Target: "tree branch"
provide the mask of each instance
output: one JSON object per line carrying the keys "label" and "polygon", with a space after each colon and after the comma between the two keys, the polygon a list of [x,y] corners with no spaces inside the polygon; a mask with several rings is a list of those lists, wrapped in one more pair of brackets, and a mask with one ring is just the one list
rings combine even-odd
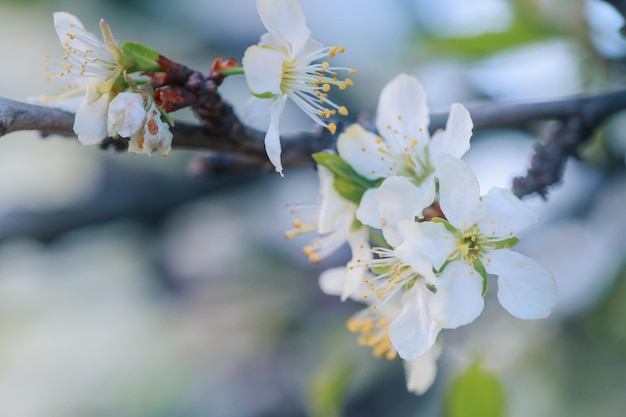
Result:
{"label": "tree branch", "polygon": [[[549,120],[563,121],[563,127],[545,145],[539,146],[526,177],[514,179],[513,192],[520,197],[536,192],[545,197],[549,186],[560,181],[564,165],[568,157],[574,155],[578,146],[589,138],[597,127],[613,114],[626,108],[626,89],[616,91],[551,101],[527,103],[492,103],[469,106],[475,129],[523,127],[531,122]],[[210,108],[202,108],[202,126],[178,122],[172,129],[174,136],[173,147],[208,150],[213,153],[206,159],[211,165],[204,172],[220,172],[225,170],[224,163],[236,160],[238,169],[269,168],[264,146],[264,132],[249,127],[240,122],[229,105],[216,94]],[[19,130],[38,130],[46,134],[60,134],[73,137],[73,114],[61,110],[18,102],[0,97],[0,136]],[[333,135],[325,129],[319,128],[315,131],[293,135],[284,135],[281,139],[283,151],[282,162],[285,167],[301,166],[313,163],[310,154],[334,147],[337,135],[343,130],[339,123],[337,133]],[[448,113],[431,114],[430,131],[445,127]],[[119,140],[112,139],[105,143],[120,145]],[[197,164],[194,171],[203,172]],[[215,158],[218,154],[227,154],[223,157]]]}

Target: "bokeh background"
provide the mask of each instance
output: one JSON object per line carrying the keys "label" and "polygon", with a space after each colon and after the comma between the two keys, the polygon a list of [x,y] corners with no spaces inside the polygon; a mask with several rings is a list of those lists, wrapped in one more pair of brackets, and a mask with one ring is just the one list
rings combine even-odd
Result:
{"label": "bokeh background", "polygon": [[[128,416],[135,417],[188,416],[258,417],[265,416],[441,416],[453,381],[477,360],[498,383],[509,416],[619,416],[626,411],[626,279],[625,275],[626,195],[624,164],[626,119],[619,115],[611,119],[581,151],[582,159],[568,161],[564,183],[554,187],[546,201],[533,197],[525,199],[542,213],[542,222],[523,235],[518,250],[536,258],[554,272],[561,298],[550,319],[528,322],[513,319],[497,304],[493,283],[482,318],[459,330],[441,332],[446,345],[434,387],[421,397],[406,392],[401,361],[378,360],[345,329],[345,320],[361,306],[323,295],[316,284],[320,271],[348,260],[345,248],[319,265],[308,264],[300,249],[312,236],[286,241],[282,233],[291,226],[286,203],[314,202],[317,198],[317,176],[312,168],[286,170],[285,179],[273,173],[196,178],[198,152],[176,150],[167,158],[120,154],[82,146],[72,139],[21,132],[0,138],[0,416]],[[612,89],[624,85],[626,41],[618,34],[624,20],[607,4],[598,0],[405,0],[300,0],[314,38],[324,43],[345,45],[347,51],[335,63],[360,69],[353,87],[340,97],[354,116],[373,118],[380,89],[400,71],[418,76],[426,89],[431,111],[445,110],[453,102],[544,100]],[[106,18],[118,40],[136,40],[192,67],[206,72],[216,55],[238,58],[264,31],[253,0],[219,1],[214,0],[138,1],[0,0],[0,95],[17,100],[56,91],[44,81],[44,54],[62,55],[52,24],[52,11],[71,11],[95,34],[99,18]],[[512,178],[525,172],[535,143],[552,129],[548,123],[531,131],[495,130],[476,132],[467,161],[475,168],[485,192],[493,185],[509,187]],[[221,93],[243,117],[248,93],[243,77],[227,79]],[[287,108],[284,132],[315,128],[297,109]],[[176,120],[192,120],[190,113],[178,112]]]}

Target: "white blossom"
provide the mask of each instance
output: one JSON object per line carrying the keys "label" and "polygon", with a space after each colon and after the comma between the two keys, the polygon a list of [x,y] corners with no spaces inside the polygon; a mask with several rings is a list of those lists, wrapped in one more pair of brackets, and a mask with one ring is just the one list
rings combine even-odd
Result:
{"label": "white blossom", "polygon": [[344,49],[336,46],[325,47],[311,38],[311,33],[305,22],[305,18],[296,0],[257,0],[257,7],[260,17],[268,32],[262,35],[259,43],[250,47],[246,50],[242,61],[248,85],[254,96],[249,102],[248,111],[248,118],[270,115],[270,123],[265,138],[266,153],[278,172],[282,175],[281,150],[279,131],[279,119],[287,99],[290,99],[317,123],[328,128],[334,134],[336,125],[326,120],[335,114],[348,115],[347,109],[334,103],[327,95],[333,85],[342,90],[353,83],[350,79],[338,80],[336,71],[342,70],[355,71],[344,68],[331,67],[328,61],[313,63],[323,58],[332,58]]}
{"label": "white blossom", "polygon": [[431,314],[446,328],[453,328],[473,321],[483,309],[482,294],[487,274],[498,275],[498,298],[503,307],[516,317],[524,319],[535,319],[547,317],[556,301],[556,286],[551,273],[535,261],[509,248],[518,242],[517,233],[538,220],[537,213],[507,190],[494,188],[481,199],[478,182],[473,173],[462,161],[447,155],[441,155],[439,163],[438,175],[440,190],[440,206],[447,220],[439,222],[423,222],[403,221],[400,226],[411,251],[427,258],[439,273],[435,282],[437,295],[430,304]]}
{"label": "white blossom", "polygon": [[107,110],[111,97],[111,91],[116,81],[121,75],[124,68],[124,58],[108,26],[104,21],[100,21],[104,42],[86,30],[80,20],[73,15],[65,12],[55,12],[53,16],[55,29],[65,52],[61,60],[51,60],[51,64],[55,67],[47,79],[63,83],[61,94],[56,97],[44,96],[28,100],[38,104],[49,105],[76,112],[74,130],[80,142],[87,145],[99,144],[107,135]]}
{"label": "white blossom", "polygon": [[153,102],[146,112],[146,116],[143,125],[135,134],[130,137],[128,152],[134,153],[151,155],[152,151],[156,150],[161,156],[167,156],[171,149],[171,143],[173,136],[167,123],[162,121],[159,109]]}
{"label": "white blossom", "polygon": [[435,198],[435,180],[439,155],[446,154],[458,158],[462,157],[469,148],[473,125],[469,113],[461,104],[452,104],[445,131],[439,131],[431,138],[429,132],[429,114],[425,92],[416,78],[401,73],[385,86],[381,92],[377,113],[376,124],[379,136],[356,125],[350,127],[339,137],[337,146],[339,155],[345,160],[362,176],[370,180],[385,178],[380,187],[367,190],[363,196],[357,214],[359,221],[376,228],[382,228],[385,238],[393,246],[399,244],[397,225],[400,220],[421,217],[423,209],[431,205]]}

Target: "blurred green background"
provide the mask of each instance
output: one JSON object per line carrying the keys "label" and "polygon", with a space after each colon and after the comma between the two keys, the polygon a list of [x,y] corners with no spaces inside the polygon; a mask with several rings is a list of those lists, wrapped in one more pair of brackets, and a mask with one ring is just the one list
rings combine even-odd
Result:
{"label": "blurred green background", "polygon": [[[345,328],[345,320],[361,306],[323,295],[316,284],[320,271],[347,262],[347,248],[317,265],[310,265],[300,251],[312,236],[286,241],[282,233],[291,226],[285,203],[314,202],[317,197],[317,177],[312,168],[287,170],[285,179],[273,173],[192,178],[199,153],[175,149],[168,158],[119,154],[78,145],[76,141],[58,137],[41,138],[36,132],[18,132],[0,139],[0,416],[113,416],[152,417],[169,416],[280,417],[489,415],[528,416],[622,416],[626,407],[626,365],[625,188],[626,119],[621,115],[612,118],[583,151],[582,161],[568,161],[564,183],[553,189],[547,201],[526,199],[542,213],[542,222],[524,235],[518,249],[552,269],[559,287],[560,301],[549,320],[526,322],[512,318],[496,303],[494,281],[481,319],[458,330],[442,332],[445,347],[435,385],[421,398],[406,392],[401,361],[376,360]],[[333,63],[358,68],[354,87],[338,99],[363,120],[374,117],[380,89],[400,71],[418,76],[427,92],[431,111],[446,110],[452,102],[543,100],[611,89],[624,85],[626,42],[618,32],[624,21],[610,6],[598,0],[480,0],[410,1],[300,0],[314,38],[328,45],[343,44],[347,51]],[[0,0],[0,95],[19,100],[56,91],[44,81],[44,54],[62,55],[52,24],[52,12],[62,10],[78,15],[88,29],[98,34],[98,19],[106,19],[118,40],[135,40],[203,72],[217,55],[236,58],[264,32],[253,0],[106,1]],[[476,132],[467,161],[475,168],[485,192],[493,185],[508,187],[513,176],[524,174],[534,146],[552,127],[548,122],[530,131],[494,130]],[[243,117],[248,93],[243,77],[227,79],[221,93]],[[312,129],[314,123],[289,106],[282,132]],[[192,120],[190,113],[175,114],[176,120]]]}

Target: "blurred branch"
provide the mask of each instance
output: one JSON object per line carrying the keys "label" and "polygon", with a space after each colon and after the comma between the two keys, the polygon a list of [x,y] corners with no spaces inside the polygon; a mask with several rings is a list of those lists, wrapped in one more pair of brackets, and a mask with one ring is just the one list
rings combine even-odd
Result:
{"label": "blurred branch", "polygon": [[[468,107],[476,129],[522,127],[531,122],[546,120],[557,120],[562,122],[562,128],[544,144],[538,147],[526,177],[514,179],[513,192],[520,197],[536,192],[543,196],[547,195],[547,187],[560,181],[567,158],[576,154],[577,147],[592,136],[593,131],[611,115],[626,108],[626,89],[598,94],[545,102],[513,103],[489,103]],[[231,106],[221,100],[220,96],[215,93],[208,104],[196,110],[202,125],[178,123],[171,129],[174,135],[173,147],[199,149],[211,151],[207,156],[195,161],[193,171],[198,174],[207,174],[229,172],[229,162],[238,171],[269,168],[264,146],[264,132],[246,126],[236,116]],[[39,130],[46,134],[73,135],[73,114],[56,109],[27,104],[0,98],[0,136],[19,130]],[[343,128],[339,124],[337,134],[333,135],[321,127],[313,132],[285,135],[281,138],[283,150],[282,159],[284,167],[304,166],[313,163],[310,155],[315,152],[334,147],[337,136]],[[446,127],[447,113],[431,114],[431,131]],[[108,139],[102,146],[114,145],[119,148],[125,147],[123,139]],[[203,160],[207,165],[202,168]]]}

